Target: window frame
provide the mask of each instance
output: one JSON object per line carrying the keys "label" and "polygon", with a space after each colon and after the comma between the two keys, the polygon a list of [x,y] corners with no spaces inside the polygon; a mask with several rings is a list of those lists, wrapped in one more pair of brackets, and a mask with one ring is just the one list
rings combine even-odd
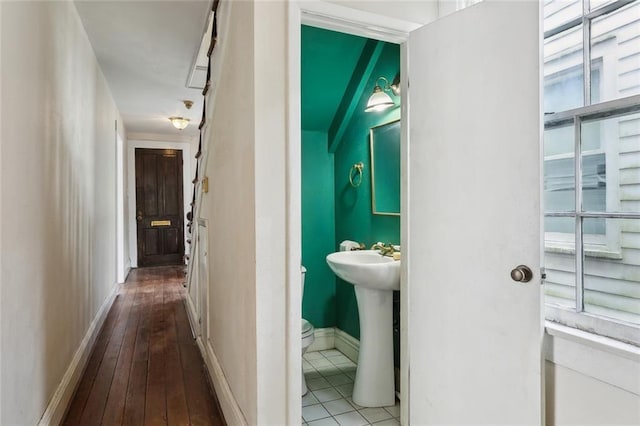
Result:
{"label": "window frame", "polygon": [[[583,14],[578,17],[544,32],[544,39],[550,38],[576,27],[582,26],[582,65],[584,106],[565,111],[546,113],[544,117],[544,130],[562,126],[573,126],[574,144],[572,153],[565,154],[568,159],[573,155],[574,163],[574,184],[575,202],[573,211],[543,211],[543,217],[557,217],[572,218],[575,225],[574,234],[557,232],[544,233],[542,251],[552,253],[562,253],[572,255],[575,263],[575,307],[570,308],[545,300],[545,316],[547,320],[640,346],[640,325],[591,313],[585,311],[584,292],[585,276],[584,272],[585,256],[615,259],[622,259],[619,221],[607,221],[605,234],[593,239],[594,235],[583,235],[583,220],[591,218],[616,219],[640,219],[640,212],[614,212],[609,202],[609,194],[607,194],[606,212],[583,211],[582,194],[582,156],[596,151],[582,151],[582,124],[601,119],[622,117],[640,112],[640,94],[591,104],[591,78],[592,66],[596,65],[592,59],[591,21],[611,13],[638,0],[621,0],[590,10],[589,0],[582,0]],[[601,146],[598,152],[604,153],[607,166],[607,189],[617,187],[619,170],[609,160],[615,156],[611,154],[617,147]],[[559,156],[542,156],[542,162]],[[605,77],[601,72],[600,80],[602,85]],[[599,57],[600,64],[608,58]]]}

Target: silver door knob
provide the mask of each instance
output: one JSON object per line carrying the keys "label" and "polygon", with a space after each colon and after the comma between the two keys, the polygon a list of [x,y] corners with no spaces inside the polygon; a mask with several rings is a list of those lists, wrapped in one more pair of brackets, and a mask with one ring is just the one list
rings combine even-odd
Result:
{"label": "silver door knob", "polygon": [[533,272],[528,266],[524,265],[519,265],[514,269],[510,273],[512,279],[517,282],[529,282],[533,277]]}

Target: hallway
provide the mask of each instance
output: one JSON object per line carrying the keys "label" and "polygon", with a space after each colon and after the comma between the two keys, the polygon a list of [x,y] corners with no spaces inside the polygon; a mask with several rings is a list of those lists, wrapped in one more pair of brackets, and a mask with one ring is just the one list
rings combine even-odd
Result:
{"label": "hallway", "polygon": [[224,421],[208,380],[202,358],[192,337],[184,305],[183,268],[178,266],[133,269],[115,301],[107,317],[72,401],[63,424],[68,425],[181,425],[185,424],[202,425],[225,425]]}

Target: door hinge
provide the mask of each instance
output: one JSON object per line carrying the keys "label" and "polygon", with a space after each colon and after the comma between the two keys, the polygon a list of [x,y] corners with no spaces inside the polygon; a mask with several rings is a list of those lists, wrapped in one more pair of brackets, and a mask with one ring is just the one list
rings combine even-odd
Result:
{"label": "door hinge", "polygon": [[546,271],[545,267],[541,267],[540,270],[541,281],[541,285],[544,285],[545,281],[547,277],[546,275]]}

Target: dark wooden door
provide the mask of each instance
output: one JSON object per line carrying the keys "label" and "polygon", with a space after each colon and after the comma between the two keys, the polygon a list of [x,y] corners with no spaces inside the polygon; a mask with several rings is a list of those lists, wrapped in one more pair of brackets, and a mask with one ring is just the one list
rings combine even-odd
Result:
{"label": "dark wooden door", "polygon": [[138,266],[150,266],[180,264],[184,262],[183,184],[183,174],[182,151],[167,149],[143,149],[137,148],[135,152],[136,188],[136,207],[138,262]]}

